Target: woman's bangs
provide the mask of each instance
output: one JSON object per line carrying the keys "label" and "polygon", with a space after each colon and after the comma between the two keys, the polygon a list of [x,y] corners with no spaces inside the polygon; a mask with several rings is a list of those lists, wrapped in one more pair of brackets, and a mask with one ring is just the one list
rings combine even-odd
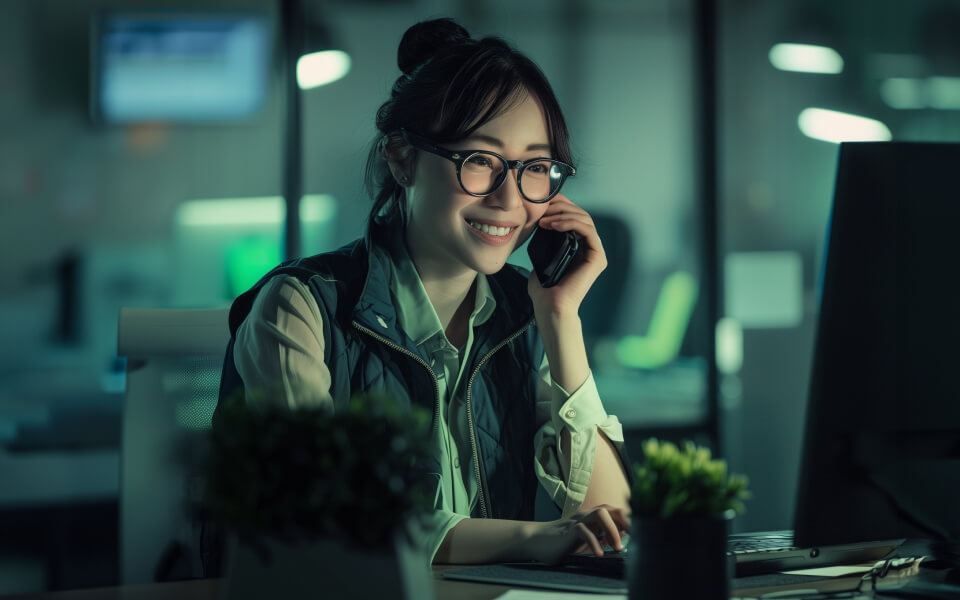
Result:
{"label": "woman's bangs", "polygon": [[479,127],[519,104],[528,93],[521,79],[506,65],[486,64],[474,69],[480,61],[472,61],[460,70],[448,85],[441,107],[434,134],[441,141],[457,140],[468,136]]}

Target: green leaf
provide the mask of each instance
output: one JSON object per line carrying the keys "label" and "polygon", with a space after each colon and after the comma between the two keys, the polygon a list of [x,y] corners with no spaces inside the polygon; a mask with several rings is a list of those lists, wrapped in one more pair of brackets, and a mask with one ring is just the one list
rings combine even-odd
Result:
{"label": "green leaf", "polygon": [[670,442],[650,438],[643,443],[644,461],[633,465],[634,479],[631,491],[631,506],[634,512],[641,515],[659,516],[663,518],[718,515],[730,510],[740,515],[744,509],[743,501],[749,497],[747,478],[741,475],[728,474],[726,462],[721,459],[713,459],[709,448],[696,446],[692,441],[685,441],[680,448]]}
{"label": "green leaf", "polygon": [[265,400],[256,410],[239,401],[224,402],[216,425],[210,434],[210,452],[205,468],[207,510],[229,528],[252,536],[338,537],[370,546],[385,543],[400,524],[431,509],[435,490],[430,487],[434,480],[423,469],[433,454],[429,430],[431,415],[420,408],[401,406],[386,396],[355,396],[338,412],[309,408],[294,410]]}

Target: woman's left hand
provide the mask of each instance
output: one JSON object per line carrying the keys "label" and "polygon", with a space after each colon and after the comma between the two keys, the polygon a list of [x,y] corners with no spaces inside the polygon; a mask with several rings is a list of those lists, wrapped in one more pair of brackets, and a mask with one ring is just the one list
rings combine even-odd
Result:
{"label": "woman's left hand", "polygon": [[604,556],[603,546],[608,545],[616,551],[623,550],[622,537],[630,530],[630,520],[629,511],[604,504],[555,521],[530,523],[530,535],[524,542],[519,554],[527,558],[550,564],[556,564],[567,554],[590,552],[597,556]]}
{"label": "woman's left hand", "polygon": [[561,231],[572,231],[579,236],[580,249],[557,284],[549,288],[542,288],[536,274],[532,273],[528,283],[528,291],[538,313],[545,310],[556,315],[576,315],[585,296],[597,278],[607,265],[607,259],[593,221],[588,213],[561,194],[557,194],[550,202],[546,211],[539,221],[540,228]]}

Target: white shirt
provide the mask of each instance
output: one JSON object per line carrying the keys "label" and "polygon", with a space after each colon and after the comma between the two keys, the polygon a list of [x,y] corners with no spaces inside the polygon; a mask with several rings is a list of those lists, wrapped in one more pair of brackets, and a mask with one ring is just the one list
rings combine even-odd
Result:
{"label": "white shirt", "polygon": [[[430,517],[423,532],[431,560],[449,530],[469,515],[477,500],[477,483],[474,476],[465,407],[465,391],[461,385],[463,364],[459,356],[467,356],[473,339],[473,328],[486,322],[496,305],[484,275],[478,274],[474,310],[470,317],[468,341],[461,351],[448,341],[407,252],[403,249],[392,253],[391,293],[398,312],[398,323],[410,337],[428,352],[438,382],[442,407],[435,445],[442,470],[438,507]],[[320,312],[313,294],[300,280],[291,276],[276,276],[258,294],[250,313],[237,331],[233,359],[247,390],[257,390],[257,397],[247,396],[247,402],[278,401],[294,409],[301,406],[332,405],[330,372],[324,361],[324,341]],[[595,456],[598,429],[614,442],[623,442],[622,426],[616,417],[605,412],[592,375],[572,394],[551,381],[546,357],[541,366],[536,412],[538,428],[534,440],[536,477],[565,517],[579,510],[587,490]],[[570,433],[569,473],[563,477],[558,432],[566,427]]]}

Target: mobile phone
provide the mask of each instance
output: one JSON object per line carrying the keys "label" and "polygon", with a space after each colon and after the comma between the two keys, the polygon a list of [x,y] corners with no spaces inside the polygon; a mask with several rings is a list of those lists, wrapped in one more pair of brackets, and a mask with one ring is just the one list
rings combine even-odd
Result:
{"label": "mobile phone", "polygon": [[579,239],[572,231],[562,232],[549,229],[545,230],[537,227],[527,247],[528,254],[542,287],[546,288],[556,285],[568,267],[579,250]]}

